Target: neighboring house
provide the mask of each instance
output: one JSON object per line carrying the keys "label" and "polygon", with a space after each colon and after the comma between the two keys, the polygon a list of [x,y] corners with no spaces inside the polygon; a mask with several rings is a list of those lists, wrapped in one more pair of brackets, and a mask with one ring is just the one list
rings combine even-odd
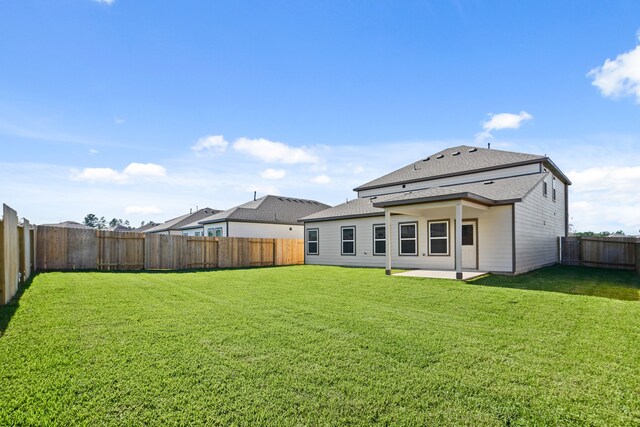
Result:
{"label": "neighboring house", "polygon": [[196,221],[198,221],[211,215],[222,211],[209,208],[205,208],[169,220],[161,224],[143,231],[146,233],[181,235],[183,234],[180,228],[186,224]]}
{"label": "neighboring house", "polygon": [[465,146],[447,149],[357,187],[358,198],[348,202],[303,218],[305,229],[305,263],[312,264],[385,267],[388,275],[392,268],[411,269],[435,269],[456,271],[456,277],[461,278],[463,270],[517,274],[556,263],[558,259],[558,237],[568,234],[568,186],[572,183],[548,157],[543,156]]}
{"label": "neighboring house", "polygon": [[268,195],[190,223],[181,227],[182,235],[199,235],[219,237],[289,238],[304,239],[304,227],[298,220],[303,217],[326,209],[331,206],[316,201],[280,196]]}
{"label": "neighboring house", "polygon": [[154,222],[150,222],[137,228],[135,228],[129,231],[135,232],[139,232],[138,233],[142,232],[146,232],[146,231],[159,225],[161,224],[159,224]]}
{"label": "neighboring house", "polygon": [[65,227],[64,228],[86,229],[93,229],[92,227],[73,221],[64,221],[64,222],[48,224],[40,224],[40,226]]}

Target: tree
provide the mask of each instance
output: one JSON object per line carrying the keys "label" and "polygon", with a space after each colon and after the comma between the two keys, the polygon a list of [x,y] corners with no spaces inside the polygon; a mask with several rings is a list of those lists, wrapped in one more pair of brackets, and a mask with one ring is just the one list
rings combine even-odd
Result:
{"label": "tree", "polygon": [[91,213],[87,215],[86,215],[84,219],[83,224],[90,227],[97,228],[99,223],[99,219],[98,218],[95,214]]}

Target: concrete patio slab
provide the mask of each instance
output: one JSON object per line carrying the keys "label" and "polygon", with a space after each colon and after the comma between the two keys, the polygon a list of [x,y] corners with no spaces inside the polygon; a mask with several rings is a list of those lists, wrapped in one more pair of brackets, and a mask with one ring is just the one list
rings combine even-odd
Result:
{"label": "concrete patio slab", "polygon": [[[456,271],[429,270],[412,270],[404,272],[392,274],[395,276],[414,277],[428,278],[447,279],[456,280]],[[486,272],[474,271],[463,271],[463,280],[468,280],[487,274]]]}

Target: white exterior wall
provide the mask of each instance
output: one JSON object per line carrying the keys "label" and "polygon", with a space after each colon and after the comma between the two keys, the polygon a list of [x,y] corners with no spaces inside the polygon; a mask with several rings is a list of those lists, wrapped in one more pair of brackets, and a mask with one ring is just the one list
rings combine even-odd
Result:
{"label": "white exterior wall", "polygon": [[191,228],[193,229],[180,230],[180,234],[183,235],[191,236],[195,236],[196,231],[197,232],[202,233],[199,235],[202,235],[203,231],[203,228]]}
{"label": "white exterior wall", "polygon": [[[229,222],[228,232],[230,237],[243,237],[266,238],[278,238],[303,239],[304,235],[304,229],[303,225],[272,224],[264,223],[237,222]],[[226,229],[223,229],[223,233],[226,233]]]}
{"label": "white exterior wall", "polygon": [[565,218],[566,212],[565,201],[566,185],[556,177],[556,201],[552,200],[552,176],[550,172],[545,179],[548,186],[548,196],[543,196],[543,186],[542,181],[526,196],[522,202],[515,205],[516,251],[516,273],[521,273],[556,263],[558,259],[558,236],[565,236]]}
{"label": "white exterior wall", "polygon": [[434,187],[474,182],[517,176],[541,172],[541,163],[525,165],[486,171],[450,177],[420,181],[411,183],[395,185],[386,187],[380,187],[373,189],[365,190],[358,192],[358,197],[362,198],[387,194],[425,189]]}
{"label": "white exterior wall", "polygon": [[[428,218],[423,216],[417,217],[405,215],[392,215],[392,268],[453,270],[455,266],[455,228],[455,208],[428,209]],[[305,229],[318,229],[319,243],[319,255],[307,255],[307,246],[305,241],[305,263],[310,264],[371,267],[386,267],[386,255],[373,255],[373,224],[385,224],[384,216],[370,217],[305,223]],[[479,271],[512,272],[512,205],[494,207],[484,211],[463,207],[463,219],[478,219],[478,239]],[[449,256],[428,256],[428,220],[449,219]],[[405,222],[418,222],[418,256],[400,256],[398,242],[399,224]],[[341,230],[342,226],[356,226],[356,255],[341,255]]]}

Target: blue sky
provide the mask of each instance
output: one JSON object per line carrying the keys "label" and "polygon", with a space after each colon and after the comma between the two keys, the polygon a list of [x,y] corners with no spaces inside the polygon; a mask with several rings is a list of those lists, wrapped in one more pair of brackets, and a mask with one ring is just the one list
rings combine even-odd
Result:
{"label": "blue sky", "polygon": [[640,68],[640,2],[340,1],[307,2],[195,1],[178,2],[66,0],[0,1],[0,200],[19,210],[19,214],[39,223],[82,219],[87,213],[127,219],[136,224],[143,220],[164,220],[198,206],[225,209],[250,199],[254,191],[310,198],[334,205],[355,196],[354,187],[443,148],[461,144],[478,145],[550,156],[572,179],[570,217],[577,230],[623,230],[629,234],[640,234]]}

